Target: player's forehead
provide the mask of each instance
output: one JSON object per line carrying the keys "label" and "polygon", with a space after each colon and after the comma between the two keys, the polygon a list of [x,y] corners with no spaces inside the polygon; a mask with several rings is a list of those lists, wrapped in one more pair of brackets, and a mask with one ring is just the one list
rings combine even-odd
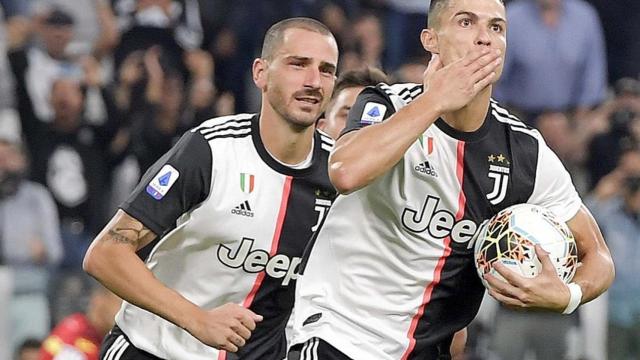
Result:
{"label": "player's forehead", "polygon": [[441,21],[446,21],[462,14],[472,14],[482,18],[494,19],[495,18],[506,20],[506,12],[502,1],[498,0],[447,0],[440,14]]}
{"label": "player's forehead", "polygon": [[276,51],[276,58],[286,58],[290,57],[312,59],[318,60],[336,65],[338,58],[338,49],[335,40],[332,36],[323,34],[303,28],[294,28],[284,30],[281,42]]}

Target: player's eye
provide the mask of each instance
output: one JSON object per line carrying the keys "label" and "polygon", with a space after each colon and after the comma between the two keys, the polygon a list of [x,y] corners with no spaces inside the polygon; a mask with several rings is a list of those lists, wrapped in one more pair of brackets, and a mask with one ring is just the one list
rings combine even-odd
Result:
{"label": "player's eye", "polygon": [[304,63],[300,62],[291,62],[290,65],[296,68],[302,68],[304,67]]}
{"label": "player's eye", "polygon": [[328,75],[333,76],[334,74],[332,69],[328,68],[321,68],[320,71],[323,75]]}
{"label": "player's eye", "polygon": [[464,18],[460,20],[459,23],[462,27],[467,27],[471,26],[472,22],[472,20],[468,18]]}
{"label": "player's eye", "polygon": [[499,33],[503,32],[503,26],[499,24],[493,24],[491,27],[492,31]]}

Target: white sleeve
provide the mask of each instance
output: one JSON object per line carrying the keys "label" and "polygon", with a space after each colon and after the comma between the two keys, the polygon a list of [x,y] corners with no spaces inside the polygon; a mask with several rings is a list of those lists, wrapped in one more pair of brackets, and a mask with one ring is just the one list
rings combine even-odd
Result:
{"label": "white sleeve", "polygon": [[538,205],[549,209],[557,216],[560,221],[567,222],[575,216],[582,204],[582,201],[575,188],[570,175],[558,157],[547,145],[538,133],[539,146],[537,168],[533,192],[527,203]]}

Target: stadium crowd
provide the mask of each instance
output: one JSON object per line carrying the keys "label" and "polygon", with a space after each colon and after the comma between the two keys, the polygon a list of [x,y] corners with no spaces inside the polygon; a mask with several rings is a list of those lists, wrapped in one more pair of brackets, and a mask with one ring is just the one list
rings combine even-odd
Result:
{"label": "stadium crowd", "polygon": [[[251,80],[250,69],[268,26],[292,15],[318,18],[333,31],[340,47],[339,73],[370,67],[382,69],[392,82],[421,82],[427,61],[417,35],[425,25],[427,0],[0,0],[0,248],[0,359],[18,358],[45,339],[54,326],[70,315],[86,312],[95,283],[82,271],[81,262],[89,244],[144,173],[188,129],[211,117],[258,111],[260,97]],[[616,264],[617,277],[608,294],[571,316],[547,318],[544,314],[512,314],[488,300],[470,330],[467,351],[469,359],[550,358],[537,350],[556,344],[567,359],[640,359],[640,182],[640,2],[634,0],[513,0],[506,2],[509,25],[509,45],[503,78],[497,85],[495,98],[540,131],[571,173],[576,186],[600,224]],[[516,356],[510,337],[516,331],[541,341],[519,344]]]}

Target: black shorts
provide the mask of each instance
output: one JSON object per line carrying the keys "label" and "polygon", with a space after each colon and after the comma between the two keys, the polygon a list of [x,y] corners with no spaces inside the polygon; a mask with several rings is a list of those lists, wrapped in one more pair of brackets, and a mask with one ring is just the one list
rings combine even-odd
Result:
{"label": "black shorts", "polygon": [[99,359],[104,360],[163,360],[142,350],[138,349],[132,345],[128,337],[124,334],[120,328],[116,325],[106,336],[102,344]]}
{"label": "black shorts", "polygon": [[352,360],[348,357],[328,343],[320,338],[315,337],[302,344],[294,345],[289,351],[287,359],[290,360]]}

